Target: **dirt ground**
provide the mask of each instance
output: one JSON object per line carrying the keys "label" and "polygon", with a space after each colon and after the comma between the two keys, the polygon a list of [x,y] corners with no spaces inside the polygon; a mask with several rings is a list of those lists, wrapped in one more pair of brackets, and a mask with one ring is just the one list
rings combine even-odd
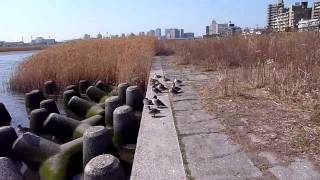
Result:
{"label": "dirt ground", "polygon": [[[193,86],[198,90],[205,108],[224,124],[226,128],[226,133],[237,143],[241,144],[254,162],[261,170],[266,170],[271,167],[270,161],[266,161],[260,158],[262,153],[269,152],[273,154],[271,158],[277,157],[277,164],[288,164],[298,158],[307,158],[314,162],[319,168],[320,162],[320,125],[311,120],[311,112],[298,108],[292,106],[281,101],[278,97],[274,96],[264,88],[247,90],[242,92],[236,96],[227,96],[223,95],[222,90],[217,78],[215,82],[202,84],[199,82]],[[211,73],[217,73],[213,71]]]}

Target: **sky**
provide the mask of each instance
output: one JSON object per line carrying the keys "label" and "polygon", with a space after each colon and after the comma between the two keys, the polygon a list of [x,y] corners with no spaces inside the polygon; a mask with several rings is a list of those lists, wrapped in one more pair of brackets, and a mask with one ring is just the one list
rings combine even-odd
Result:
{"label": "sky", "polygon": [[[268,4],[276,2],[278,0],[0,0],[0,41],[20,41],[23,39],[26,43],[32,38],[40,36],[47,38],[51,37],[59,41],[82,37],[86,33],[95,36],[100,33],[104,36],[112,34],[131,33],[137,33],[141,31],[146,31],[157,28],[183,28],[187,32],[195,32],[196,36],[205,34],[205,26],[210,24],[213,18],[219,23],[222,23],[231,21],[241,27],[262,27],[266,25],[266,9]],[[285,0],[286,6],[300,0]],[[310,4],[314,0],[309,0]]]}

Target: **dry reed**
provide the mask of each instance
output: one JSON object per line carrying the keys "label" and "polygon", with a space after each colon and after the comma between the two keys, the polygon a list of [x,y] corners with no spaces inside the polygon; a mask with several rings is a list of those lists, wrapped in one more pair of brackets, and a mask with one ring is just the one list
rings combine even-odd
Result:
{"label": "dry reed", "polygon": [[162,48],[166,48],[170,51],[175,51],[179,59],[181,64],[191,64],[203,66],[209,70],[218,70],[221,85],[225,95],[233,95],[249,88],[260,88],[264,87],[280,97],[299,99],[319,99],[320,81],[320,33],[281,33],[279,34],[271,34],[259,36],[238,36],[219,38],[184,41],[170,41],[162,42]]}
{"label": "dry reed", "polygon": [[149,70],[151,59],[155,52],[155,39],[148,37],[132,37],[128,38],[102,39],[78,40],[69,42],[48,48],[30,57],[17,65],[10,79],[10,85],[13,90],[25,92],[34,89],[38,89],[43,86],[43,82],[49,79],[55,80],[61,89],[67,85],[76,83],[81,79],[85,79],[94,82],[98,80],[102,80],[111,84],[123,82],[132,82],[143,86],[146,81]]}

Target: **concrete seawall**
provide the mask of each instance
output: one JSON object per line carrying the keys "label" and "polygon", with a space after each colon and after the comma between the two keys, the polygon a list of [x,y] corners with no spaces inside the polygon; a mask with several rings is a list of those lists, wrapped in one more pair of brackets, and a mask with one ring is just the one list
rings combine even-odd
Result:
{"label": "concrete seawall", "polygon": [[[154,179],[161,180],[176,180],[174,179],[181,180],[186,179],[185,169],[184,168],[181,151],[179,145],[178,138],[174,122],[171,105],[169,100],[169,96],[166,92],[157,97],[169,107],[165,109],[161,109],[161,113],[155,119],[149,113],[147,106],[144,106],[139,133],[132,171],[131,180],[142,180],[146,179],[150,180]],[[152,63],[149,80],[155,73],[162,76],[163,74],[161,63],[161,57],[155,57]],[[154,92],[152,91],[152,87],[149,83],[147,90],[146,97],[150,99],[154,96]]]}

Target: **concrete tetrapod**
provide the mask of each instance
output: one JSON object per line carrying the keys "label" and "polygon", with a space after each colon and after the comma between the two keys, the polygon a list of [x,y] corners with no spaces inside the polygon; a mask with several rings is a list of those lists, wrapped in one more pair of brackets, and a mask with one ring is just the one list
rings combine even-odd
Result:
{"label": "concrete tetrapod", "polygon": [[126,102],[126,91],[129,86],[129,84],[127,83],[123,83],[119,84],[117,89],[118,93],[118,97],[120,98],[120,102],[123,104],[127,103]]}
{"label": "concrete tetrapod", "polygon": [[100,107],[102,106],[96,105],[84,99],[75,96],[71,98],[68,104],[68,108],[73,112],[79,116],[82,117],[88,118],[96,115],[100,115],[104,116],[104,109]]}
{"label": "concrete tetrapod", "polygon": [[21,174],[17,168],[12,160],[6,157],[0,157],[0,180],[23,180],[23,178]]}
{"label": "concrete tetrapod", "polygon": [[54,100],[52,99],[46,99],[48,100],[44,100],[40,102],[40,108],[44,108],[48,110],[49,113],[58,113],[58,114],[60,113],[56,104]]}
{"label": "concrete tetrapod", "polygon": [[81,95],[79,91],[79,87],[76,85],[69,85],[64,89],[69,90],[74,90],[79,98],[80,96],[81,98]]}
{"label": "concrete tetrapod", "polygon": [[116,145],[134,144],[136,143],[139,129],[139,125],[137,120],[134,114],[133,110],[130,106],[124,105],[124,106],[117,107],[113,113],[113,121],[114,133],[113,140]]}
{"label": "concrete tetrapod", "polygon": [[113,125],[113,113],[115,109],[121,106],[120,98],[117,96],[113,96],[106,99],[105,104],[105,125],[109,127],[112,127]]}
{"label": "concrete tetrapod", "polygon": [[90,86],[87,90],[86,93],[90,99],[94,101],[95,102],[100,103],[104,103],[107,98],[108,98],[108,94],[104,91],[94,86]]}
{"label": "concrete tetrapod", "polygon": [[47,118],[44,123],[44,128],[49,132],[59,139],[63,141],[69,141],[73,139],[78,139],[76,138],[82,137],[86,129],[91,128],[89,127],[103,124],[103,122],[104,118],[100,115],[96,115],[87,119],[80,121],[67,117],[55,113],[51,113]]}
{"label": "concrete tetrapod", "polygon": [[94,158],[90,160],[88,164],[85,166],[84,175],[84,180],[124,180],[125,176],[119,160],[115,157],[109,154],[104,154],[106,155],[101,155]]}
{"label": "concrete tetrapod", "polygon": [[11,121],[12,118],[11,117],[4,104],[0,102],[0,127],[5,125],[9,125]]}
{"label": "concrete tetrapod", "polygon": [[13,157],[13,155],[12,146],[14,142],[17,138],[17,136],[16,132],[14,128],[9,126],[2,126],[4,127],[0,127],[0,149],[1,147],[0,153],[0,157]]}
{"label": "concrete tetrapod", "polygon": [[68,105],[68,103],[72,97],[77,96],[78,96],[76,92],[73,90],[67,90],[63,92],[63,102],[65,107],[69,106]]}
{"label": "concrete tetrapod", "polygon": [[70,179],[70,176],[72,176],[72,173],[81,171],[82,164],[81,159],[82,152],[83,138],[77,139],[62,145],[59,145],[43,138],[35,135],[31,133],[25,133],[18,138],[13,145],[13,150],[16,155],[29,165],[31,163],[39,165],[39,172],[41,180],[55,180]]}
{"label": "concrete tetrapod", "polygon": [[79,91],[81,94],[85,94],[86,92],[86,91],[90,85],[90,82],[86,80],[80,80],[79,83]]}
{"label": "concrete tetrapod", "polygon": [[28,93],[26,93],[25,98],[25,104],[27,113],[29,114],[32,110],[37,109],[40,107],[40,102],[45,99],[43,92],[39,90],[34,90]]}
{"label": "concrete tetrapod", "polygon": [[51,80],[47,80],[49,81],[44,82],[44,90],[45,94],[49,95],[53,94],[57,92],[57,86],[55,82],[56,81]]}
{"label": "concrete tetrapod", "polygon": [[131,86],[127,88],[126,93],[126,105],[127,105],[133,108],[133,110],[138,111],[142,111],[143,107],[143,98],[144,100],[143,90],[138,86]]}
{"label": "concrete tetrapod", "polygon": [[47,109],[43,108],[39,109],[36,109],[32,111],[31,110],[30,117],[29,126],[31,130],[32,130],[36,133],[39,134],[44,132],[44,129],[43,124],[46,119],[49,115],[49,113]]}
{"label": "concrete tetrapod", "polygon": [[83,164],[84,166],[93,158],[99,155],[106,154],[113,154],[111,155],[119,156],[117,152],[117,150],[113,143],[112,138],[109,131],[104,127],[102,126],[93,126],[95,127],[91,127],[86,130],[83,136],[84,140],[83,141]]}

